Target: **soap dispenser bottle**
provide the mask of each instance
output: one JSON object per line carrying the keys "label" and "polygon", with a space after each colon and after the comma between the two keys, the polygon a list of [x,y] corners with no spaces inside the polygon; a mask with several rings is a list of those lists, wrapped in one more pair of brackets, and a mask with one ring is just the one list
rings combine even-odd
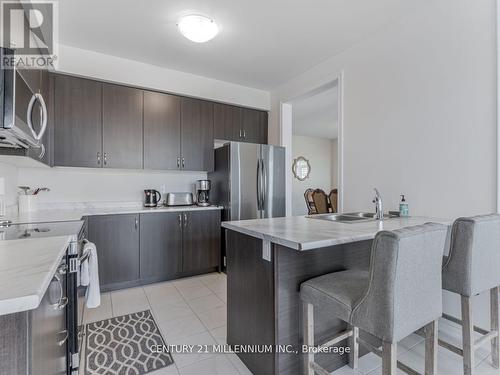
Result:
{"label": "soap dispenser bottle", "polygon": [[401,200],[399,206],[399,213],[400,217],[408,217],[409,215],[409,207],[404,195],[401,195]]}

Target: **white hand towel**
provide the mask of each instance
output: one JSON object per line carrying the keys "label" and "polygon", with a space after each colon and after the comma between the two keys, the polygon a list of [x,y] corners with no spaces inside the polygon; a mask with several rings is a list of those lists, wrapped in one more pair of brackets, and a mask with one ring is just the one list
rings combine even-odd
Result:
{"label": "white hand towel", "polygon": [[[90,251],[90,255],[88,259],[88,286],[86,292],[86,304],[87,308],[97,308],[100,304],[100,291],[98,269],[98,263],[97,250],[95,244],[89,242],[84,246],[84,251]],[[82,273],[82,286],[84,281],[84,273]]]}
{"label": "white hand towel", "polygon": [[[88,286],[90,282],[89,267],[89,257],[88,257],[80,264],[79,285],[84,286]],[[82,254],[86,254],[91,251],[92,246],[96,246],[95,245],[88,242],[86,242],[83,249]]]}

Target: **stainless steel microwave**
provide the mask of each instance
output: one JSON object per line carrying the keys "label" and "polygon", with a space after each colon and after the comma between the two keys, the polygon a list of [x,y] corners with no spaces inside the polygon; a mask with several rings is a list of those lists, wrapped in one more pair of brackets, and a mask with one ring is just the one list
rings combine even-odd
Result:
{"label": "stainless steel microwave", "polygon": [[0,48],[0,56],[1,60],[0,69],[0,147],[23,148],[28,148],[32,147],[39,148],[44,146],[40,141],[44,134],[47,126],[47,108],[43,97],[40,92],[35,92],[29,85],[20,73],[13,67],[8,66],[7,61],[12,61],[14,54],[14,50],[6,48]]}

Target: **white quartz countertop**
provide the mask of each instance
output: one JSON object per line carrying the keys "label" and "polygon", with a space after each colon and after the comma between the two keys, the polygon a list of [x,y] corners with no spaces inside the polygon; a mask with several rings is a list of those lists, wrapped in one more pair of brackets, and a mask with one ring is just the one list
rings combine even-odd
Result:
{"label": "white quartz countertop", "polygon": [[228,229],[298,250],[308,250],[341,244],[373,239],[378,231],[385,230],[393,230],[429,222],[435,222],[449,225],[451,220],[426,217],[391,218],[380,221],[372,220],[368,221],[343,223],[309,218],[302,216],[262,219],[223,222],[221,226]]}
{"label": "white quartz countertop", "polygon": [[38,307],[48,287],[71,240],[71,236],[53,237],[16,240],[0,241],[0,315],[2,315],[34,309]]}
{"label": "white quartz countertop", "polygon": [[147,208],[140,206],[108,207],[85,207],[57,209],[46,209],[30,212],[7,215],[6,219],[10,220],[15,224],[70,221],[79,221],[85,216],[123,214],[140,214],[166,212],[201,211],[202,210],[220,210],[224,207],[218,206],[210,206],[206,207],[196,206],[184,206]]}

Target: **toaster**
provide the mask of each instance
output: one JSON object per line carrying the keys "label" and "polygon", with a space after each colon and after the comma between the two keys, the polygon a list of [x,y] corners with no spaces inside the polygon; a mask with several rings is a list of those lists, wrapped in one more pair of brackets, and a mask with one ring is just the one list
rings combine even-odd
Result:
{"label": "toaster", "polygon": [[182,206],[193,205],[193,194],[189,192],[177,192],[173,193],[168,193],[166,199],[166,206]]}

